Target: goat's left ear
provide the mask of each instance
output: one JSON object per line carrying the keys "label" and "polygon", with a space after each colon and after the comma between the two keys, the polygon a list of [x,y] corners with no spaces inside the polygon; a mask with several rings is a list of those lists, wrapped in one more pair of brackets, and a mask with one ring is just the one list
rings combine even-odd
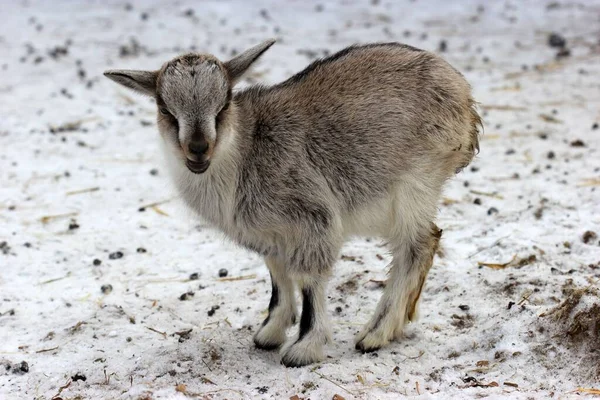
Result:
{"label": "goat's left ear", "polygon": [[156,91],[158,71],[119,70],[110,70],[104,72],[104,76],[118,83],[139,93],[153,97],[156,97]]}
{"label": "goat's left ear", "polygon": [[255,61],[267,50],[275,43],[275,39],[270,39],[245,51],[224,64],[234,84],[239,81],[242,76]]}

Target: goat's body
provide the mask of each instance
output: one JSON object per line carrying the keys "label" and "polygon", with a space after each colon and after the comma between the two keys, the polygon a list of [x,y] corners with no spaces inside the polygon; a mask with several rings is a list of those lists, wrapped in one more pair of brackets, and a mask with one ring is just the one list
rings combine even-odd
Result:
{"label": "goat's body", "polygon": [[260,348],[277,348],[286,340],[285,331],[295,320],[296,310],[293,288],[297,283],[303,296],[303,309],[298,336],[282,349],[285,365],[304,365],[322,358],[321,347],[330,335],[324,307],[326,282],[344,240],[353,235],[380,236],[389,244],[393,257],[388,285],[373,317],[357,338],[357,348],[366,351],[375,350],[400,335],[403,325],[414,318],[416,305],[441,235],[433,223],[443,184],[450,177],[469,163],[478,149],[478,126],[480,122],[467,82],[454,68],[433,54],[400,44],[354,46],[313,64],[285,82],[269,87],[252,87],[234,94],[227,120],[220,127],[210,168],[200,175],[190,172],[181,161],[181,152],[169,135],[164,135],[169,163],[178,188],[188,206],[240,245],[264,255],[272,277],[273,291],[268,317],[254,339]]}
{"label": "goat's body", "polygon": [[[177,180],[188,205],[241,245],[264,255],[286,254],[291,244],[299,247],[309,233],[319,237],[328,230],[337,228],[336,236],[365,235],[389,236],[397,227],[394,218],[399,208],[416,208],[410,204],[398,204],[398,193],[412,191],[411,202],[430,203],[431,198],[437,201],[443,182],[470,161],[477,147],[477,114],[473,111],[469,85],[455,69],[433,54],[398,44],[385,44],[350,48],[312,65],[302,72],[282,83],[268,88],[254,87],[235,94],[234,101],[240,118],[227,154],[205,174],[196,177],[181,166]],[[293,267],[306,271],[316,268],[315,260],[299,258]]]}

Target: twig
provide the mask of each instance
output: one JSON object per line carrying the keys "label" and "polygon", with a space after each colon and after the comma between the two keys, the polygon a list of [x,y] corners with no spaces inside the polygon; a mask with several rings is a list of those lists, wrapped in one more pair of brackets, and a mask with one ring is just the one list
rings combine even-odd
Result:
{"label": "twig", "polygon": [[493,243],[490,246],[482,248],[474,253],[468,256],[467,258],[469,259],[485,250],[489,249],[494,247],[501,242],[501,240],[508,238],[511,235],[507,235],[498,239]]}
{"label": "twig", "polygon": [[486,192],[475,190],[470,190],[470,193],[478,195],[481,195],[499,199],[504,199],[503,196],[499,195],[495,193]]}
{"label": "twig", "polygon": [[68,272],[65,276],[44,281],[38,283],[38,285],[42,285],[46,284],[51,283],[65,279],[71,276],[71,272]]}
{"label": "twig", "polygon": [[252,274],[250,275],[241,276],[235,277],[224,278],[220,278],[217,280],[221,282],[230,281],[238,281],[243,280],[254,279],[256,278],[256,274]]}
{"label": "twig", "polygon": [[156,202],[155,202],[140,206],[139,207],[140,210],[144,210],[148,208],[152,208],[166,203],[169,202],[175,198],[173,197],[168,199]]}
{"label": "twig", "polygon": [[73,195],[86,193],[90,192],[94,192],[100,190],[100,188],[98,187],[92,187],[90,188],[82,189],[78,190],[70,191],[65,194],[68,196]]}
{"label": "twig", "polygon": [[519,107],[507,105],[482,105],[482,108],[489,110],[508,111],[527,111],[528,109],[524,107]]}
{"label": "twig", "polygon": [[59,398],[60,394],[66,389],[69,388],[72,382],[72,381],[70,378],[69,381],[64,385],[59,388],[59,390],[56,395],[55,395],[51,398],[54,399]]}
{"label": "twig", "polygon": [[53,348],[39,350],[34,353],[38,353],[37,354],[51,351],[56,350],[60,347],[58,346],[57,346]]}
{"label": "twig", "polygon": [[149,330],[162,335],[164,339],[165,338],[167,337],[167,333],[166,332],[162,332],[151,327],[145,327]]}
{"label": "twig", "polygon": [[44,216],[39,220],[43,223],[41,224],[46,224],[53,220],[58,219],[65,218],[78,215],[80,213],[76,212],[72,212],[70,213],[60,214],[54,215]]}
{"label": "twig", "polygon": [[313,369],[312,372],[316,374],[323,379],[324,379],[335,385],[354,396],[356,395],[351,391],[332,380],[326,377],[322,374],[316,371],[316,369]]}

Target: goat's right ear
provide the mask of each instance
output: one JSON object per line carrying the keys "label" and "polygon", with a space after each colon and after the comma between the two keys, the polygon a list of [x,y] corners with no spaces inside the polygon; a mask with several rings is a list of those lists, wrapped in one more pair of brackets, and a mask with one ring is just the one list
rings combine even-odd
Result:
{"label": "goat's right ear", "polygon": [[109,70],[104,72],[104,76],[118,83],[139,93],[153,97],[156,97],[156,91],[158,71],[121,70]]}

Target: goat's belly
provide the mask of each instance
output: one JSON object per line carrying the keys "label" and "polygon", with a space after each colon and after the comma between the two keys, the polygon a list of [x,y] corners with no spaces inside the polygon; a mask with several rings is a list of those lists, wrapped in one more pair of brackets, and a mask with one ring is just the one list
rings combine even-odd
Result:
{"label": "goat's belly", "polygon": [[342,217],[342,223],[345,237],[357,236],[372,236],[383,237],[387,236],[390,231],[393,227],[394,215],[393,200],[392,195],[383,199],[375,200],[366,206],[348,213]]}

